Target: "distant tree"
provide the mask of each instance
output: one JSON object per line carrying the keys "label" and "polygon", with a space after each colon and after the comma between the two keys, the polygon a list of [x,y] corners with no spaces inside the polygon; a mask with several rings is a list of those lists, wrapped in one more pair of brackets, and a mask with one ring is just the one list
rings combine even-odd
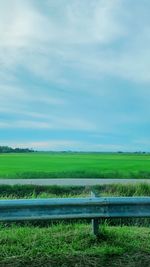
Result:
{"label": "distant tree", "polygon": [[0,153],[27,153],[34,152],[34,150],[26,148],[13,148],[6,146],[0,146]]}

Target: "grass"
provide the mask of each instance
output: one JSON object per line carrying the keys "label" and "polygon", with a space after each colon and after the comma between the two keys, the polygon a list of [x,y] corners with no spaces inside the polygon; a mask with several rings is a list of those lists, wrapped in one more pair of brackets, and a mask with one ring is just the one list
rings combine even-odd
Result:
{"label": "grass", "polygon": [[13,266],[17,267],[26,266],[52,266],[50,267],[57,266],[62,267],[67,266],[71,267],[75,266],[78,267],[84,266],[88,267],[97,266],[144,266],[149,266],[150,262],[150,229],[146,228],[130,227],[115,227],[103,226],[100,237],[96,239],[91,233],[90,225],[84,223],[76,224],[65,224],[61,223],[59,224],[42,228],[39,227],[19,226],[14,225],[6,229],[2,225],[0,229],[0,266]]}
{"label": "grass", "polygon": [[138,154],[96,153],[29,153],[21,154],[0,154],[0,178],[64,178],[146,178],[146,179],[150,178],[150,154]]}
{"label": "grass", "polygon": [[[109,267],[132,267],[139,266],[146,267],[150,266],[150,229],[144,226],[149,226],[150,219],[126,219],[118,220],[107,220],[100,224],[100,233],[98,238],[94,237],[91,232],[91,225],[90,221],[82,220],[78,220],[63,222],[34,222],[18,223],[14,224],[10,223],[0,223],[0,267],[35,267],[39,266],[46,267],[53,267],[57,266],[62,267]],[[103,196],[150,196],[150,185],[146,184],[130,185],[119,185],[111,185],[87,187],[71,187],[49,186],[38,186],[28,185],[24,186],[18,185],[12,186],[6,185],[0,186],[0,198],[28,198],[63,197],[84,197],[89,196],[92,190],[98,195]]]}
{"label": "grass", "polygon": [[59,197],[89,197],[92,190],[98,196],[150,196],[150,185],[145,183],[141,183],[137,184],[130,184],[124,185],[120,184],[102,185],[92,186],[88,187],[84,186],[49,186],[27,185],[12,185],[14,186],[6,185],[0,185],[0,197],[1,199],[6,198],[17,198],[15,199],[24,198],[41,198],[46,197],[44,198]]}

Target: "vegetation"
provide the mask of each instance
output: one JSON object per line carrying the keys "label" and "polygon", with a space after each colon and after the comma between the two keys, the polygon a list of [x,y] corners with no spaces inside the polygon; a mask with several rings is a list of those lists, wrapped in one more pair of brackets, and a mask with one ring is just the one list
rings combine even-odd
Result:
{"label": "vegetation", "polygon": [[26,153],[33,152],[33,150],[26,148],[22,149],[24,148],[13,148],[6,146],[0,146],[0,153]]}
{"label": "vegetation", "polygon": [[9,266],[14,267],[30,266],[34,267],[36,266],[53,267],[57,266],[62,267],[80,267],[84,266],[89,267],[97,266],[101,267],[110,266],[116,266],[120,267],[126,266],[130,267],[137,266],[149,266],[150,262],[150,228],[124,227],[114,227],[104,226],[101,231],[101,235],[96,239],[91,233],[90,224],[67,224],[60,223],[51,227],[19,226],[14,225],[8,228],[1,226],[0,231],[0,266]]}
{"label": "vegetation", "polygon": [[91,191],[96,192],[94,193],[98,196],[118,196],[116,197],[123,196],[131,197],[134,196],[150,196],[150,184],[140,183],[142,184],[133,184],[135,185],[130,184],[124,185],[120,184],[104,185],[99,185],[87,187],[83,186],[49,186],[27,185],[12,185],[14,186],[6,185],[0,185],[0,197],[1,199],[8,198],[14,198],[18,199],[23,198],[49,198],[54,197],[52,198],[59,197],[88,197],[91,195]]}
{"label": "vegetation", "polygon": [[[94,237],[91,232],[91,226],[90,221],[82,220],[62,222],[34,222],[18,223],[14,224],[8,223],[0,223],[0,267],[20,267],[24,266],[29,267],[35,267],[39,266],[50,267],[81,267],[85,266],[90,267],[117,267],[130,267],[141,266],[145,267],[150,266],[150,229],[145,227],[149,225],[148,219],[135,219],[132,221],[127,219],[122,221],[117,219],[116,222],[113,220],[101,222],[100,229],[100,234],[98,238]],[[134,196],[141,195],[150,196],[150,185],[145,184],[131,185],[122,185],[114,185],[87,187],[34,186],[30,185],[24,186],[19,185],[15,186],[10,186],[6,185],[0,186],[0,195],[1,199],[6,198],[18,198],[71,197],[89,196],[92,190],[98,195],[105,196]],[[138,227],[140,225],[143,227]]]}
{"label": "vegetation", "polygon": [[109,153],[44,153],[15,153],[9,154],[0,154],[0,177],[3,178],[150,178],[150,154],[135,154],[115,153],[117,154]]}

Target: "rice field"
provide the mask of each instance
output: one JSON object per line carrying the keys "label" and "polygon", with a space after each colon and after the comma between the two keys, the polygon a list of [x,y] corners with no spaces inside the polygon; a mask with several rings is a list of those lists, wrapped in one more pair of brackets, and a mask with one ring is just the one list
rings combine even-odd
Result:
{"label": "rice field", "polygon": [[0,178],[150,178],[150,154],[145,154],[105,153],[60,153],[42,153],[38,152],[36,153],[20,153],[4,154],[0,154]]}

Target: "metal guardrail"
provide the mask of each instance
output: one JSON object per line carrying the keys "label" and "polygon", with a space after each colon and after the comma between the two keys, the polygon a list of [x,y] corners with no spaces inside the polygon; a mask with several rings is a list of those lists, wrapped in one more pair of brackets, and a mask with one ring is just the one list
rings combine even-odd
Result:
{"label": "metal guardrail", "polygon": [[137,217],[150,217],[150,197],[94,197],[94,195],[88,198],[76,198],[42,199],[35,199],[27,200],[29,199],[19,200],[0,200],[0,222],[13,221],[47,220],[56,219],[78,219],[80,218],[93,219],[92,223],[93,227],[93,232],[96,236],[98,233],[98,218],[114,218]]}

